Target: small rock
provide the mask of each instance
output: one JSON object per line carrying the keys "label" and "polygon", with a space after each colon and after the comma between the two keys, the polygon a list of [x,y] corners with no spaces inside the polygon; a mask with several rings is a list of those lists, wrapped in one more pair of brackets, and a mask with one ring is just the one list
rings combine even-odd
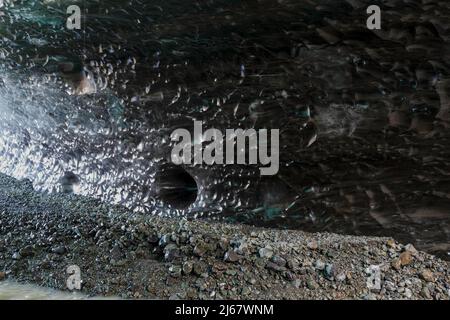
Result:
{"label": "small rock", "polygon": [[432,297],[430,292],[427,286],[424,286],[421,291],[422,298],[423,297],[427,299],[431,299]]}
{"label": "small rock", "polygon": [[218,244],[221,249],[225,251],[226,250],[228,250],[230,244],[228,239],[224,238],[221,238]]}
{"label": "small rock", "polygon": [[189,240],[189,237],[187,233],[186,232],[182,232],[178,237],[178,243],[183,244],[187,244]]}
{"label": "small rock", "polygon": [[386,244],[387,244],[388,247],[393,248],[395,249],[396,245],[396,244],[395,240],[391,239],[388,239]]}
{"label": "small rock", "polygon": [[118,258],[122,257],[122,252],[119,246],[118,245],[114,245],[114,246],[110,251],[110,257],[113,259],[120,259]]}
{"label": "small rock", "polygon": [[31,246],[27,246],[25,247],[20,249],[19,252],[20,256],[23,257],[32,256],[34,253],[33,248]]}
{"label": "small rock", "polygon": [[164,247],[170,243],[171,241],[171,234],[166,234],[162,236],[159,241],[159,246]]}
{"label": "small rock", "polygon": [[182,269],[183,273],[187,275],[191,273],[193,269],[193,263],[191,261],[187,261],[183,263]]}
{"label": "small rock", "polygon": [[249,247],[248,243],[244,240],[241,240],[237,242],[238,245],[235,250],[236,252],[237,253],[241,255],[245,255],[249,254]]}
{"label": "small rock", "polygon": [[397,291],[397,288],[394,283],[390,281],[386,281],[384,285],[387,291],[393,291],[391,292]]}
{"label": "small rock", "polygon": [[318,248],[318,242],[316,240],[312,240],[307,243],[307,247],[312,250],[317,250]]}
{"label": "small rock", "polygon": [[266,247],[264,248],[260,248],[259,251],[259,255],[261,258],[265,258],[270,259],[273,255],[273,251],[270,247]]}
{"label": "small rock", "polygon": [[339,273],[336,277],[336,280],[341,282],[345,281],[347,277],[346,276],[345,272],[343,272]]}
{"label": "small rock", "polygon": [[409,300],[412,296],[412,292],[409,288],[405,288],[404,294]]}
{"label": "small rock", "polygon": [[334,266],[331,264],[326,264],[324,269],[323,270],[324,275],[326,279],[331,280],[334,278]]}
{"label": "small rock", "polygon": [[163,250],[164,254],[164,257],[166,261],[171,261],[177,257],[181,256],[180,255],[179,249],[177,245],[174,243],[170,243],[166,245]]}
{"label": "small rock", "polygon": [[325,266],[325,263],[324,262],[320,260],[316,260],[314,264],[315,269],[320,270],[324,270]]}
{"label": "small rock", "polygon": [[362,299],[367,300],[377,300],[377,298],[375,294],[373,293],[369,293],[364,295],[363,294]]}
{"label": "small rock", "polygon": [[236,270],[229,269],[225,271],[226,274],[231,276],[235,276],[237,274]]}
{"label": "small rock", "polygon": [[287,263],[286,259],[283,258],[283,257],[276,255],[272,257],[271,261],[276,264],[282,267],[285,267]]}
{"label": "small rock", "polygon": [[21,258],[21,256],[19,252],[16,252],[12,255],[12,259],[15,260],[20,260]]}
{"label": "small rock", "polygon": [[267,269],[272,270],[279,272],[286,271],[286,268],[275,263],[271,261],[269,261],[268,263],[267,261],[266,267]]}
{"label": "small rock", "polygon": [[206,272],[207,270],[207,266],[204,262],[198,261],[193,264],[193,271],[195,275],[199,276]]}
{"label": "small rock", "polygon": [[225,254],[224,259],[224,261],[229,262],[236,262],[240,260],[241,258],[241,256],[237,254],[237,253],[232,250],[228,250]]}
{"label": "small rock", "polygon": [[301,287],[302,283],[303,282],[299,279],[295,279],[292,283],[294,287],[298,289],[299,288]]}
{"label": "small rock", "polygon": [[212,269],[214,273],[220,273],[228,268],[229,267],[225,264],[221,262],[216,262],[214,263],[213,264]]}
{"label": "small rock", "polygon": [[250,294],[251,293],[251,289],[247,286],[244,286],[241,291],[241,294],[244,296],[246,296]]}
{"label": "small rock", "polygon": [[337,251],[333,249],[329,249],[328,251],[327,249],[326,256],[330,258],[334,258],[338,256],[338,252]]}
{"label": "small rock", "polygon": [[199,243],[194,247],[193,252],[196,256],[201,257],[205,255],[207,251],[207,249],[205,245],[203,243]]}
{"label": "small rock", "polygon": [[402,265],[401,261],[398,257],[398,259],[394,259],[391,264],[392,267],[397,270],[400,270]]}
{"label": "small rock", "polygon": [[169,300],[180,300],[180,298],[178,294],[176,293],[174,294],[172,294],[169,298]]}
{"label": "small rock", "polygon": [[399,258],[402,266],[405,266],[411,264],[412,260],[413,260],[412,255],[410,251],[405,251],[401,253]]}
{"label": "small rock", "polygon": [[433,272],[432,273],[429,269],[425,269],[421,271],[420,276],[422,279],[428,282],[435,282],[435,278]]}
{"label": "small rock", "polygon": [[312,279],[308,279],[306,283],[308,288],[311,290],[314,290],[318,288],[318,284]]}
{"label": "small rock", "polygon": [[287,280],[292,281],[296,278],[295,277],[294,273],[290,272],[291,271],[286,271],[284,274],[284,276]]}
{"label": "small rock", "polygon": [[66,248],[63,246],[57,246],[59,247],[52,248],[52,252],[60,255],[64,254],[66,252]]}
{"label": "small rock", "polygon": [[293,259],[288,259],[287,261],[287,265],[289,269],[294,270],[294,271],[298,269],[299,265],[298,261],[297,261]]}
{"label": "small rock", "polygon": [[151,234],[147,237],[147,241],[151,244],[155,244],[159,242],[159,239],[157,235],[155,234]]}
{"label": "small rock", "polygon": [[405,247],[405,251],[407,251],[411,253],[412,255],[416,255],[418,254],[418,250],[411,244],[407,244]]}
{"label": "small rock", "polygon": [[181,276],[181,274],[182,270],[180,266],[175,265],[171,265],[173,266],[170,266],[169,271],[171,276],[177,278]]}
{"label": "small rock", "polygon": [[116,261],[114,265],[118,267],[122,267],[126,265],[128,261],[126,259],[123,259]]}

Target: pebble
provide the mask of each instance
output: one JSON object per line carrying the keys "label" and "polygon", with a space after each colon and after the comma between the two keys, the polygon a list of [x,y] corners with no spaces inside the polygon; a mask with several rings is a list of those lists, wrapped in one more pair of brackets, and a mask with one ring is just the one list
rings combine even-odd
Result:
{"label": "pebble", "polygon": [[187,261],[183,263],[182,269],[183,273],[187,275],[191,273],[193,269],[193,263],[191,261]]}
{"label": "pebble", "polygon": [[331,264],[326,264],[324,270],[324,275],[326,279],[331,280],[334,278],[334,266]]}
{"label": "pebble", "polygon": [[169,298],[169,300],[180,300],[180,298],[178,294],[176,293],[174,294],[172,294]]}
{"label": "pebble", "polygon": [[422,298],[423,297],[427,299],[431,299],[432,297],[430,292],[427,286],[424,286],[421,291]]}
{"label": "pebble", "polygon": [[241,258],[241,256],[237,254],[237,253],[232,250],[228,250],[225,254],[224,259],[225,262],[236,262],[240,260]]}
{"label": "pebble", "polygon": [[21,257],[20,253],[16,252],[12,255],[12,259],[15,260],[20,260],[21,258]]}
{"label": "pebble", "polygon": [[193,252],[196,256],[200,257],[204,256],[207,252],[207,248],[206,247],[203,243],[199,243],[194,247]]}
{"label": "pebble", "polygon": [[164,250],[164,259],[169,262],[174,260],[178,258],[180,255],[179,249],[176,246],[168,248],[171,245],[168,245]]}
{"label": "pebble", "polygon": [[320,270],[324,270],[325,266],[325,263],[324,262],[320,260],[316,260],[314,264],[315,269]]}
{"label": "pebble", "polygon": [[221,249],[226,251],[227,250],[228,250],[230,244],[228,239],[224,238],[221,238],[218,244]]}
{"label": "pebble", "polygon": [[412,255],[410,251],[405,251],[401,253],[399,258],[402,266],[410,265],[413,259]]}
{"label": "pebble", "polygon": [[66,252],[66,248],[63,246],[57,246],[59,247],[52,248],[52,252],[60,255],[64,254]]}
{"label": "pebble", "polygon": [[367,294],[363,296],[362,295],[362,299],[367,300],[377,300],[377,299],[376,295],[372,293],[369,293]]}
{"label": "pebble", "polygon": [[285,267],[287,263],[286,259],[283,258],[283,257],[276,255],[272,257],[271,261],[276,264],[282,267]]}
{"label": "pebble", "polygon": [[397,270],[400,270],[402,265],[401,261],[398,257],[398,259],[394,259],[391,264],[392,267]]}
{"label": "pebble", "polygon": [[343,272],[339,273],[336,277],[336,280],[341,282],[345,281],[347,277],[346,276],[345,272]]}
{"label": "pebble", "polygon": [[159,239],[157,235],[155,234],[151,234],[147,237],[147,241],[151,244],[157,244],[159,241]]}
{"label": "pebble", "polygon": [[225,272],[227,275],[234,276],[237,274],[236,270],[231,269],[227,269]]}
{"label": "pebble", "polygon": [[311,290],[314,290],[318,288],[319,287],[317,283],[317,282],[312,279],[308,279],[306,283],[308,288]]}
{"label": "pebble", "polygon": [[247,296],[251,293],[251,289],[247,286],[246,286],[242,288],[241,293],[243,296]]}
{"label": "pebble", "polygon": [[200,261],[196,261],[193,265],[193,271],[195,275],[199,276],[206,272],[207,270],[207,265],[205,263]]}
{"label": "pebble", "polygon": [[394,259],[391,264],[392,267],[397,270],[400,270],[402,266],[406,266],[411,264],[413,260],[413,257],[410,251],[405,251],[401,253],[398,259]]}
{"label": "pebble", "polygon": [[171,234],[166,234],[162,236],[159,241],[159,246],[164,247],[170,243],[171,241]]}
{"label": "pebble", "polygon": [[421,271],[420,276],[422,279],[428,282],[435,282],[435,278],[433,272],[428,269],[425,269]]}
{"label": "pebble", "polygon": [[387,243],[388,247],[393,248],[393,249],[396,248],[396,244],[395,240],[391,239],[388,239],[386,243]]}
{"label": "pebble", "polygon": [[177,278],[181,276],[181,274],[182,270],[180,266],[175,265],[171,265],[173,266],[170,266],[169,271],[171,276]]}
{"label": "pebble", "polygon": [[329,249],[328,251],[327,249],[326,256],[330,258],[334,258],[338,256],[338,252],[337,251],[333,249]]}
{"label": "pebble", "polygon": [[318,242],[316,240],[312,240],[307,243],[307,247],[312,250],[317,250],[318,248]]}
{"label": "pebble", "polygon": [[394,292],[395,291],[397,291],[397,288],[394,283],[390,281],[386,281],[384,284],[384,285],[386,289],[386,290]]}
{"label": "pebble", "polygon": [[299,279],[295,279],[292,283],[294,287],[298,289],[299,288],[301,287],[302,283],[303,282]]}
{"label": "pebble", "polygon": [[294,270],[294,271],[298,269],[299,265],[298,261],[293,259],[288,259],[287,262],[287,267],[292,270]]}
{"label": "pebble", "polygon": [[33,250],[32,246],[27,246],[25,247],[20,249],[19,252],[20,256],[23,257],[27,257],[33,255]]}
{"label": "pebble", "polygon": [[404,294],[407,298],[411,298],[412,296],[412,291],[408,288],[406,288],[404,292]]}
{"label": "pebble", "polygon": [[279,272],[286,271],[286,268],[275,263],[271,261],[269,261],[268,263],[267,261],[266,267],[267,269],[272,270]]}
{"label": "pebble", "polygon": [[407,244],[405,247],[405,251],[409,252],[413,255],[417,255],[418,253],[417,249],[411,244]]}
{"label": "pebble", "polygon": [[270,259],[273,255],[273,251],[270,247],[266,247],[264,248],[260,248],[259,251],[259,255],[261,258],[265,258]]}

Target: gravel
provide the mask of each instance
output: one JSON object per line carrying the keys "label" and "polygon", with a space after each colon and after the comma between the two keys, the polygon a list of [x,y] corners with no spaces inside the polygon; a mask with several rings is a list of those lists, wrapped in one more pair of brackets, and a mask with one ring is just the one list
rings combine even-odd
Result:
{"label": "gravel", "polygon": [[[64,194],[43,194],[35,192],[28,181],[18,181],[0,174],[0,282],[9,279],[67,291],[67,266],[76,265],[81,269],[82,293],[92,296],[116,296],[124,298],[181,299],[449,299],[450,280],[449,263],[429,254],[416,250],[411,244],[401,244],[390,238],[358,237],[333,234],[257,228],[246,225],[235,225],[196,220],[165,219],[133,213],[117,206],[109,206],[93,199]],[[379,287],[368,285],[371,275],[366,271],[373,266],[379,267]]]}

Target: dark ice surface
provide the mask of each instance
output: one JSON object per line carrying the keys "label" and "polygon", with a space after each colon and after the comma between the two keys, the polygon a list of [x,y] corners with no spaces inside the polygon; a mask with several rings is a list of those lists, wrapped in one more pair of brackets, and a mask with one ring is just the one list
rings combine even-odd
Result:
{"label": "dark ice surface", "polygon": [[[22,179],[30,179],[37,190],[74,192],[123,205],[142,213],[199,218],[222,219],[272,227],[371,235],[388,235],[447,258],[450,250],[450,2],[426,0],[297,0],[123,1],[5,0],[0,12],[0,172]],[[176,167],[170,163],[170,133],[177,128],[192,129],[193,120],[202,120],[205,128],[280,129],[280,170],[276,176],[260,176],[258,166],[240,165],[188,166]],[[66,8],[77,3],[83,10],[82,30],[68,30],[65,26]],[[382,30],[368,30],[366,7],[378,4],[382,11]]]}

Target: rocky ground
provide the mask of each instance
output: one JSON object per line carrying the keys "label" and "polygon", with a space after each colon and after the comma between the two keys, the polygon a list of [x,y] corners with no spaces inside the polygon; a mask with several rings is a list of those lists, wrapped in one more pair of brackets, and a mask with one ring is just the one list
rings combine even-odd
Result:
{"label": "rocky ground", "polygon": [[[250,226],[168,219],[133,214],[119,207],[112,207],[91,199],[72,195],[56,194],[48,195],[35,192],[29,182],[15,180],[0,174],[0,280],[10,279],[58,289],[66,290],[66,268],[70,265],[77,265],[81,268],[82,292],[89,295],[116,296],[127,298],[196,299],[450,299],[450,278],[449,263],[426,253],[417,251],[413,246],[400,244],[389,238],[359,237],[322,233],[311,234],[295,231],[255,228]],[[370,275],[367,270],[372,265],[379,265],[381,270],[381,289],[370,289],[367,284]]]}

